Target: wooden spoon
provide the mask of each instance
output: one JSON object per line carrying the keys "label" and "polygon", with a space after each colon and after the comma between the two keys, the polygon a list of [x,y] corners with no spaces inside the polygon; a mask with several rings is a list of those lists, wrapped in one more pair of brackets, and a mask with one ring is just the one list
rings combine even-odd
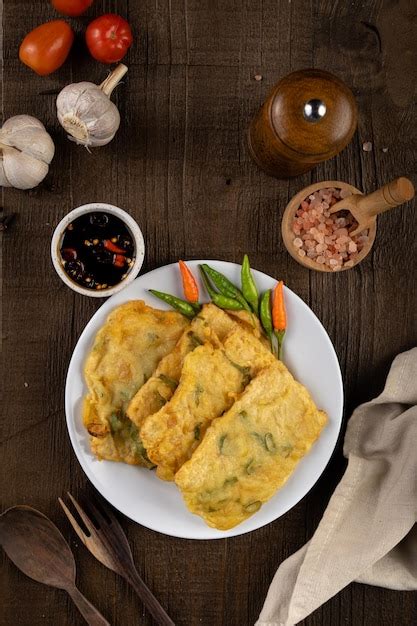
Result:
{"label": "wooden spoon", "polygon": [[377,215],[402,204],[412,199],[415,193],[413,185],[411,181],[403,176],[392,181],[376,191],[367,195],[354,194],[335,203],[330,210],[330,214],[343,210],[349,210],[358,223],[357,228],[349,233],[351,237],[365,230],[369,229],[375,224]]}
{"label": "wooden spoon", "polygon": [[[292,231],[293,219],[302,201],[312,194],[323,188],[332,187],[338,189],[349,191],[352,195],[334,204],[331,213],[342,210],[350,210],[353,215],[360,225],[354,232],[359,232],[368,228],[368,240],[355,259],[354,266],[361,262],[371,250],[376,234],[376,215],[410,200],[414,195],[414,189],[411,181],[402,177],[395,180],[369,195],[365,195],[357,188],[342,181],[322,181],[311,185],[303,189],[291,199],[284,212],[281,226],[283,241],[290,255],[299,263],[309,269],[324,272],[338,273],[328,266],[323,264],[319,264],[313,259],[299,256],[293,242],[296,236]],[[342,266],[339,271],[343,271],[351,268]]]}
{"label": "wooden spoon", "polygon": [[73,555],[66,541],[55,525],[43,514],[29,506],[19,505],[6,510],[0,517],[0,543],[8,556],[21,571],[34,580],[67,591],[87,623],[93,626],[111,626],[99,612],[80,592],[75,585],[76,566]]}

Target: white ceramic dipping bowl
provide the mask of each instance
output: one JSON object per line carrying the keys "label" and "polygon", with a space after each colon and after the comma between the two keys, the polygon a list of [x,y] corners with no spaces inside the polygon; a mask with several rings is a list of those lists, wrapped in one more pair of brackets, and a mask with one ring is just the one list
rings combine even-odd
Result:
{"label": "white ceramic dipping bowl", "polygon": [[[51,256],[54,267],[61,280],[70,288],[80,294],[87,296],[101,298],[108,297],[122,290],[136,278],[143,264],[145,249],[143,234],[140,228],[134,219],[125,211],[111,204],[97,202],[83,205],[69,212],[59,223],[54,232],[51,243]],[[63,267],[60,251],[63,236],[66,229],[69,224],[81,216],[93,212],[102,212],[111,214],[122,220],[130,232],[134,241],[135,251],[135,261],[129,272],[124,280],[117,284],[108,288],[100,290],[88,289],[80,285],[71,279],[66,273]]]}

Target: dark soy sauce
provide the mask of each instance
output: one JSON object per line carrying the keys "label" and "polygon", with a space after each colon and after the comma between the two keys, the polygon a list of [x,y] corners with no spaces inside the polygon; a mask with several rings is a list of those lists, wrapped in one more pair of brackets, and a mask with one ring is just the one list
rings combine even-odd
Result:
{"label": "dark soy sauce", "polygon": [[64,232],[60,249],[61,261],[65,272],[72,280],[81,286],[93,290],[99,290],[114,286],[122,281],[133,267],[135,259],[135,247],[133,238],[131,233],[123,221],[118,217],[109,213],[96,211],[80,216],[68,225]]}

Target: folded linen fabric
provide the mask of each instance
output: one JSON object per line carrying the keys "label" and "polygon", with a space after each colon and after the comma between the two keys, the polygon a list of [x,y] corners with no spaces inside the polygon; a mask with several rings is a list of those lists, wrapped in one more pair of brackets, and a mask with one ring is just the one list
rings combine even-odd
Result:
{"label": "folded linen fabric", "polygon": [[349,421],[344,444],[344,454],[348,459],[348,466],[330,501],[316,532],[308,543],[280,565],[272,582],[256,626],[290,626],[298,623],[353,581],[399,590],[417,590],[417,347],[396,357],[391,367],[384,390],[380,396],[356,409]]}

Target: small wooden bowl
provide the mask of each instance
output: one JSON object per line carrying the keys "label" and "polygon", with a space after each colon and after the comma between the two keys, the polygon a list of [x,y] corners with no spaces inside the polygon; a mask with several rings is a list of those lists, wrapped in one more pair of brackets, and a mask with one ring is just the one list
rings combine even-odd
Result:
{"label": "small wooden bowl", "polygon": [[350,269],[362,261],[370,251],[374,242],[376,234],[376,223],[369,228],[368,241],[356,258],[353,266],[349,267],[342,266],[341,269],[335,270],[326,265],[319,264],[314,260],[307,257],[300,257],[297,253],[298,249],[294,246],[293,241],[296,237],[292,230],[293,219],[302,201],[306,199],[311,194],[323,188],[332,187],[338,189],[343,189],[348,190],[354,194],[363,194],[360,190],[350,184],[340,181],[322,181],[311,185],[303,189],[292,198],[285,209],[281,226],[283,241],[289,253],[297,262],[311,270],[334,273]]}

